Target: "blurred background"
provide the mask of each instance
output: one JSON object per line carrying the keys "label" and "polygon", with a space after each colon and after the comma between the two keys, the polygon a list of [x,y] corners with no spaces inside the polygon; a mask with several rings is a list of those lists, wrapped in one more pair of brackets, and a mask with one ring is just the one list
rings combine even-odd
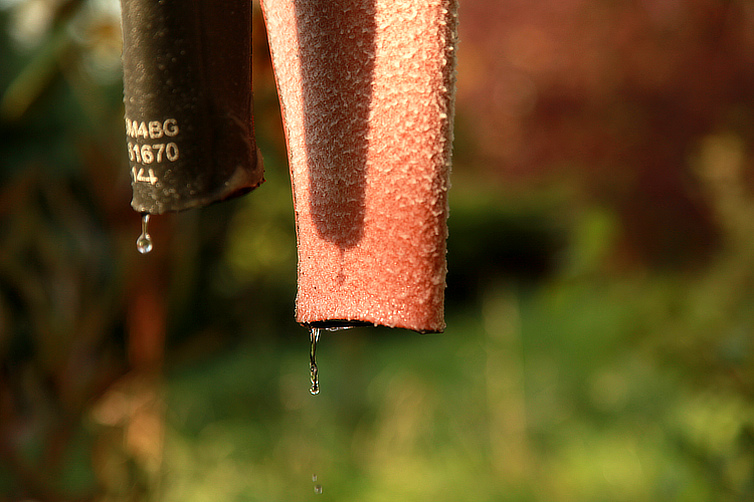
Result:
{"label": "blurred background", "polygon": [[0,501],[226,501],[350,500],[371,501],[754,501],[754,4],[746,0],[462,0],[446,313],[447,331],[440,335],[362,328],[323,335],[319,349],[321,394],[309,396],[308,333],[292,320],[295,291],[295,237],[284,138],[259,6],[253,27],[256,138],[264,155],[267,183],[247,197],[199,210],[152,219],[155,250],[146,257],[136,253],[140,216],[131,210],[123,124],[119,6],[116,0],[0,0]]}

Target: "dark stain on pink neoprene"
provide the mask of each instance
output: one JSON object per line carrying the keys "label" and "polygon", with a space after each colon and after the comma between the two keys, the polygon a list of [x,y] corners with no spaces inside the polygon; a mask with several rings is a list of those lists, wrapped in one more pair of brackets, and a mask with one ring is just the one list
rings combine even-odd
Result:
{"label": "dark stain on pink neoprene", "polygon": [[330,0],[320,2],[296,1],[297,32],[304,87],[304,130],[309,169],[310,208],[313,221],[320,236],[344,249],[354,247],[363,237],[367,153],[368,149],[369,113],[372,97],[375,45],[375,10],[373,2],[356,2],[352,0]]}

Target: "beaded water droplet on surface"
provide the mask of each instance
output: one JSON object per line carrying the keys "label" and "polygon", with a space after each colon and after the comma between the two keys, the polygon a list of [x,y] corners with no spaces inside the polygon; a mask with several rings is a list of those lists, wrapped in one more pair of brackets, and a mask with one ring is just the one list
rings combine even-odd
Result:
{"label": "beaded water droplet on surface", "polygon": [[137,250],[142,254],[146,254],[150,252],[153,247],[153,243],[151,237],[148,232],[148,223],[151,216],[147,213],[142,214],[142,231],[136,242]]}

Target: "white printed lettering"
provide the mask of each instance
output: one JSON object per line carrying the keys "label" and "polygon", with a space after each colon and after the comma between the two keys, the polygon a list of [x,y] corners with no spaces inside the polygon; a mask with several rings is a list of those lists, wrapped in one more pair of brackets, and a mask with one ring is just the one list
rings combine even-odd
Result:
{"label": "white printed lettering", "polygon": [[178,135],[179,131],[177,120],[173,118],[169,118],[164,121],[163,128],[164,134],[171,137],[174,137]]}
{"label": "white printed lettering", "polygon": [[178,160],[179,156],[179,149],[177,144],[173,142],[166,143],[145,144],[133,143],[129,141],[127,144],[130,161],[145,165],[150,164],[154,162],[159,163],[166,159],[170,162],[174,162]]}
{"label": "white printed lettering", "polygon": [[149,135],[151,139],[157,139],[163,137],[163,131],[162,124],[158,121],[150,121],[148,125],[149,131]]}
{"label": "white printed lettering", "polygon": [[165,148],[165,144],[161,143],[157,143],[159,144],[154,144],[153,143],[152,148],[157,151],[156,158],[156,162],[158,163],[162,162],[163,154],[163,152]]}
{"label": "white printed lettering", "polygon": [[148,169],[147,173],[146,175],[143,168],[139,168],[138,172],[134,166],[131,170],[132,178],[137,182],[145,182],[154,185],[157,183],[158,179],[152,169]]}
{"label": "white printed lettering", "polygon": [[179,152],[178,147],[176,143],[171,142],[166,145],[165,155],[169,161],[174,162],[179,159]]}
{"label": "white printed lettering", "polygon": [[141,146],[141,154],[142,160],[144,164],[151,164],[154,159],[153,153],[150,145],[146,144]]}
{"label": "white printed lettering", "polygon": [[125,119],[126,127],[126,132],[127,136],[131,137],[135,137],[135,132],[131,120],[126,117]]}

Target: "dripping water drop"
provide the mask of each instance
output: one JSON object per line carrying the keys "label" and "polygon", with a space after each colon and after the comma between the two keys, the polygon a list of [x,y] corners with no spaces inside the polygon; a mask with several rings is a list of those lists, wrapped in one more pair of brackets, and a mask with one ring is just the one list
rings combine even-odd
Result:
{"label": "dripping water drop", "polygon": [[320,328],[310,327],[309,326],[310,340],[310,372],[311,384],[310,393],[316,396],[319,392],[318,369],[316,361],[316,345],[320,336]]}
{"label": "dripping water drop", "polygon": [[142,214],[142,231],[136,242],[137,250],[142,254],[146,254],[150,252],[153,247],[153,243],[151,237],[148,232],[148,223],[151,216],[147,213]]}
{"label": "dripping water drop", "polygon": [[[317,494],[321,494],[323,490],[323,489],[322,485],[317,483],[314,487],[314,492]],[[312,482],[316,483],[318,479],[318,478],[317,474],[313,474],[312,477]]]}

